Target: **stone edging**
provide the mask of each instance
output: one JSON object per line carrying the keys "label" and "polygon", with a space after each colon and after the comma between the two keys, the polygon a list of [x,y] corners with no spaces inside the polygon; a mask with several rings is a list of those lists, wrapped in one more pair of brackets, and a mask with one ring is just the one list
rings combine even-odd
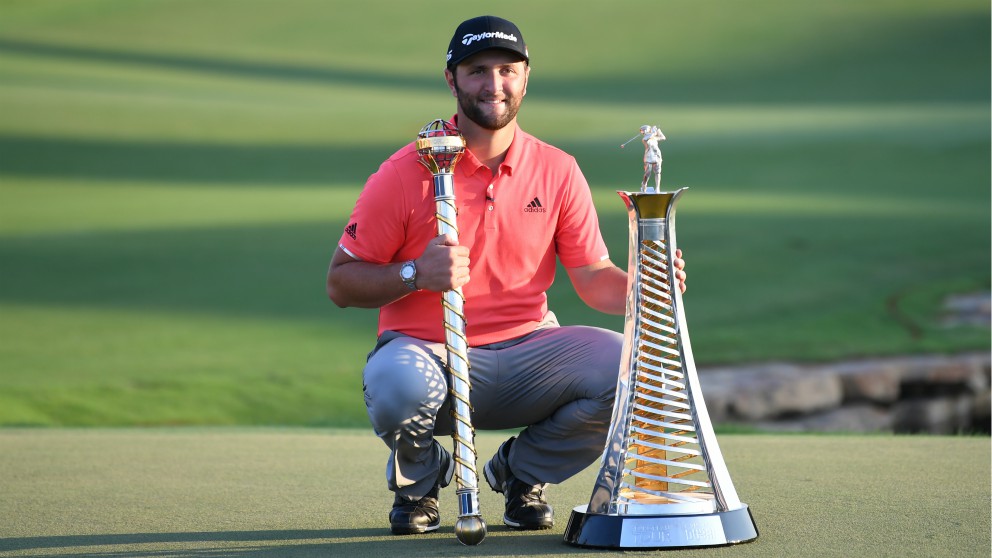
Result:
{"label": "stone edging", "polygon": [[782,363],[752,364],[741,367],[711,367],[698,370],[704,398],[711,420],[717,424],[744,424],[772,431],[935,433],[990,432],[990,353],[969,353],[960,355],[926,355],[809,365]]}

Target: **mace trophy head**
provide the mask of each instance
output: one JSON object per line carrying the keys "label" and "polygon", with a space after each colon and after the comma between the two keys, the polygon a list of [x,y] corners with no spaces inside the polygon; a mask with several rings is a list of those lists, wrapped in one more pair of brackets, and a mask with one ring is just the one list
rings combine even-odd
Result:
{"label": "mace trophy head", "polygon": [[450,174],[466,149],[466,143],[464,138],[453,124],[445,120],[437,119],[424,126],[418,134],[416,142],[416,149],[420,157],[419,162],[425,166],[432,174]]}

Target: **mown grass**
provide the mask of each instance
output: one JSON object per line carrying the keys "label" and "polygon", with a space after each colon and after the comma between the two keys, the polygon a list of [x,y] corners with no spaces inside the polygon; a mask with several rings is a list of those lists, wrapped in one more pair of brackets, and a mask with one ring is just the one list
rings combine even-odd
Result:
{"label": "mown grass", "polygon": [[[390,535],[387,520],[393,495],[385,487],[380,470],[389,450],[371,433],[355,430],[276,428],[213,428],[0,429],[1,498],[0,553],[6,556],[114,556],[191,555],[281,557],[481,556],[496,557],[627,557],[631,550],[592,550],[564,545],[563,534],[572,508],[587,503],[599,469],[598,462],[562,484],[550,486],[545,493],[557,516],[552,530],[516,532],[502,525],[503,497],[483,485],[478,502],[489,532],[481,545],[467,549],[458,543],[452,529],[459,513],[453,485],[440,492],[441,525],[437,532],[408,538]],[[809,556],[986,557],[990,543],[989,437],[782,435],[727,435],[719,439],[738,496],[750,508],[760,536],[752,542],[727,548],[678,549],[677,556],[752,558]],[[484,432],[476,438],[480,457],[486,460],[506,438],[502,433]],[[940,471],[939,480],[921,481],[919,471]],[[637,556],[670,556],[672,551],[640,551]]]}
{"label": "mown grass", "polygon": [[[480,9],[465,3],[442,3],[440,13],[406,3],[200,2],[41,1],[0,5],[0,424],[78,425],[169,424],[364,425],[359,371],[376,329],[374,312],[336,309],[323,294],[323,274],[351,206],[368,174],[428,121],[454,112],[439,70],[451,27]],[[664,183],[691,187],[678,208],[679,242],[689,260],[688,320],[698,364],[778,359],[821,360],[870,355],[988,349],[989,329],[940,327],[941,302],[947,294],[989,289],[989,6],[973,0],[814,4],[766,0],[744,6],[724,0],[703,5],[672,2],[505,2],[497,12],[519,22],[530,44],[534,68],[521,121],[525,129],[575,154],[591,184],[614,261],[626,263],[627,219],[615,190],[638,187],[640,150],[616,148],[646,121],[666,131]],[[621,328],[621,319],[590,312],[563,281],[551,291],[552,305],[563,321]]]}

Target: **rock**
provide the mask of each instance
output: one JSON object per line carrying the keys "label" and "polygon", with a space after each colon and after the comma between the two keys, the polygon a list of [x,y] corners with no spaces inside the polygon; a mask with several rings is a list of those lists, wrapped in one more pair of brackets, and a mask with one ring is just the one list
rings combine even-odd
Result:
{"label": "rock", "polygon": [[899,399],[901,378],[899,367],[890,363],[874,361],[852,363],[841,363],[830,368],[838,374],[841,382],[845,402],[857,403],[862,402],[891,403]]}
{"label": "rock", "polygon": [[988,327],[990,323],[990,314],[992,314],[992,293],[986,292],[978,292],[953,295],[944,300],[942,325],[946,327],[967,326],[983,326]]}
{"label": "rock", "polygon": [[778,431],[925,432],[939,434],[990,431],[990,353],[971,353],[953,356],[937,355],[910,356],[816,365],[798,365],[787,363],[767,363],[699,370],[699,377],[710,418],[713,423],[747,425]]}
{"label": "rock", "polygon": [[748,421],[761,420],[789,415],[800,415],[837,407],[843,400],[843,389],[837,375],[803,371],[794,366],[784,365],[769,365],[764,370],[750,374],[746,385],[738,384],[728,405],[729,415],[734,418]]}
{"label": "rock", "polygon": [[989,385],[987,366],[988,359],[975,355],[967,355],[957,358],[938,356],[919,357],[911,359],[904,359],[902,365],[902,398],[927,397],[965,393],[977,393]]}
{"label": "rock", "polygon": [[913,433],[954,434],[970,430],[972,415],[973,398],[969,396],[957,396],[932,399],[917,398],[901,401],[893,407],[893,430],[897,433]]}
{"label": "rock", "polygon": [[784,432],[840,432],[863,433],[892,432],[893,422],[892,414],[885,409],[869,404],[858,404],[835,409],[787,421],[765,421],[754,425],[761,429]]}

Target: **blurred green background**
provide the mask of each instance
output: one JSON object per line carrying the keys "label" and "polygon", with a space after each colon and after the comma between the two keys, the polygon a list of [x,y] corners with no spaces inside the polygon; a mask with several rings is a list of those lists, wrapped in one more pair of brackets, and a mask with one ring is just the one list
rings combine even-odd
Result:
{"label": "blurred green background", "polygon": [[[6,0],[0,4],[0,425],[269,424],[367,426],[361,395],[361,367],[375,335],[375,311],[335,308],[323,291],[327,263],[365,178],[430,120],[455,112],[441,73],[449,35],[460,20],[488,12],[515,20],[529,43],[533,70],[520,121],[524,129],[576,155],[592,187],[614,261],[626,266],[627,216],[616,190],[639,188],[641,148],[618,149],[643,124],[657,124],[666,132],[664,187],[689,186],[678,211],[679,242],[688,261],[690,287],[685,300],[696,362],[701,365],[772,360],[817,361],[873,355],[989,350],[989,329],[942,326],[942,304],[947,295],[990,290],[990,4],[973,0],[853,0],[819,3],[778,0],[689,2],[506,1],[499,4],[242,0]],[[550,296],[561,321],[622,329],[622,318],[595,314],[580,303],[563,277]]]}

